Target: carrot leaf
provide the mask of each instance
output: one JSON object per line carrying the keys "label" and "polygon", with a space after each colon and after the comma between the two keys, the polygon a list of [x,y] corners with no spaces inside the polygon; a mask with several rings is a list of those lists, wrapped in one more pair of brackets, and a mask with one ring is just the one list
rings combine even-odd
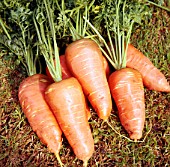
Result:
{"label": "carrot leaf", "polygon": [[[151,13],[149,11],[146,5],[147,4],[145,4],[139,1],[134,1],[136,0],[131,1],[125,0],[126,1],[119,0],[113,1],[110,0],[106,1],[102,1],[102,3],[98,8],[96,17],[92,20],[94,25],[90,24],[90,21],[87,21],[88,25],[91,27],[92,31],[96,33],[98,38],[100,39],[98,43],[100,46],[104,46],[106,48],[107,52],[108,55],[106,56],[106,51],[103,52],[104,54],[108,59],[115,69],[120,69],[126,67],[126,55],[127,47],[130,42],[130,39],[132,31],[134,24],[141,24],[142,20]],[[107,34],[106,37],[102,37],[102,39],[100,34]],[[103,29],[99,28],[102,24],[103,26],[104,24]],[[108,39],[106,43],[106,40],[103,39]]]}
{"label": "carrot leaf", "polygon": [[10,35],[6,30],[5,32],[8,38],[7,40],[3,34],[2,37],[0,40],[0,43],[4,45],[7,48],[13,53],[18,56],[18,61],[19,61],[23,64],[26,69],[27,73],[29,76],[37,73],[36,65],[38,60],[38,55],[33,53],[33,49],[34,47],[33,42],[35,35],[33,32],[32,25],[32,17],[33,13],[30,8],[30,3],[26,3],[25,6],[21,4],[18,4],[15,2],[16,7],[11,9],[10,12],[9,18],[8,18],[10,22],[14,24],[17,28],[18,33],[14,33],[10,27],[9,26],[10,31]]}

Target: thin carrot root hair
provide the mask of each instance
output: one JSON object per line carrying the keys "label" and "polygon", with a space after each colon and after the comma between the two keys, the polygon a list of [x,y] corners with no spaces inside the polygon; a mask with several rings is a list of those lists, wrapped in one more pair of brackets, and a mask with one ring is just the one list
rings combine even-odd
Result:
{"label": "thin carrot root hair", "polygon": [[152,126],[151,121],[150,124],[150,128],[143,139],[144,140],[139,140],[135,139],[133,140],[121,134],[119,134],[121,133],[117,131],[111,123],[107,120],[108,121],[103,121],[106,122],[109,127],[117,134],[121,137],[122,137],[126,139],[130,142],[132,142],[141,143],[145,141],[149,133],[151,132]]}
{"label": "thin carrot root hair", "polygon": [[87,167],[88,163],[88,160],[87,160],[83,162],[83,167]]}
{"label": "thin carrot root hair", "polygon": [[59,153],[55,153],[55,155],[60,166],[61,167],[65,166],[64,165],[61,160],[60,155],[59,157]]}

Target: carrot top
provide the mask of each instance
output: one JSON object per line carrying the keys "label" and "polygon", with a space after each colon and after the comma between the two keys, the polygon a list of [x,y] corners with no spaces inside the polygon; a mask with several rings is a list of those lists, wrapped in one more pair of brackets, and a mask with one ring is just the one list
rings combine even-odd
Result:
{"label": "carrot top", "polygon": [[[105,39],[101,34],[105,34],[95,26],[90,23],[90,21],[85,18],[84,18],[90,26],[93,32],[97,34],[97,38],[91,38],[96,41],[100,47],[103,53],[107,58],[114,68],[118,70],[119,69],[126,67],[126,57],[127,47],[130,42],[130,39],[132,31],[133,25],[136,23],[141,23],[141,21],[148,12],[146,9],[146,5],[143,4],[139,2],[131,1],[126,1],[118,0],[114,1],[108,0],[110,1],[103,1],[101,6],[100,6],[96,16],[94,20],[94,24],[97,23],[100,27],[102,23],[104,26],[104,31],[106,32],[108,41],[107,43]],[[106,50],[101,47],[105,46]]]}
{"label": "carrot top", "polygon": [[[38,45],[42,54],[44,57],[47,64],[47,66],[53,79],[57,82],[62,80],[60,63],[59,56],[59,51],[57,43],[56,35],[56,31],[54,21],[54,3],[49,1],[50,0],[43,0],[43,2],[42,4],[38,4],[38,8],[37,9],[34,13],[34,18],[33,18],[38,38]],[[46,17],[45,17],[47,14],[47,20]]]}
{"label": "carrot top", "polygon": [[34,46],[33,42],[35,38],[35,33],[33,33],[32,24],[32,17],[33,13],[30,9],[30,5],[28,2],[25,6],[21,5],[16,8],[12,8],[10,11],[10,17],[8,18],[12,24],[13,23],[17,28],[17,34],[9,25],[9,27],[3,23],[2,19],[0,17],[0,25],[7,36],[1,36],[0,39],[0,43],[2,44],[9,49],[12,53],[18,57],[17,61],[17,65],[18,64],[22,63],[26,69],[28,76],[30,76],[37,73],[36,65],[38,61],[40,68],[40,72],[41,70],[41,66],[38,60],[38,51],[37,47]]}
{"label": "carrot top", "polygon": [[[60,20],[61,18],[66,28],[69,32],[67,32],[67,34],[71,34],[72,38],[72,41],[75,41],[79,39],[86,38],[84,37],[88,38],[87,34],[88,26],[87,21],[90,17],[90,10],[92,7],[95,1],[96,0],[91,1],[87,0],[82,0],[76,1],[73,3],[71,8],[67,7],[69,6],[66,7],[66,3],[62,0],[61,6],[60,4],[59,6],[58,2],[56,2],[59,10],[60,12]],[[86,19],[85,21],[83,18],[84,16]]]}

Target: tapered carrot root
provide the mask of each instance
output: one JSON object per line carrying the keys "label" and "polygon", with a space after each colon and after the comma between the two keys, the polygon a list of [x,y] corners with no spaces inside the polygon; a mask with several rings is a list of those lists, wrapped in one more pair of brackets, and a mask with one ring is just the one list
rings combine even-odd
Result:
{"label": "tapered carrot root", "polygon": [[90,126],[89,126],[85,110],[86,110],[85,102],[85,98],[80,84],[79,83],[76,78],[72,77],[52,84],[47,88],[45,95],[46,100],[50,106],[53,112],[56,117],[59,124],[68,141],[73,149],[74,152],[78,159],[83,160],[85,164],[86,163],[92,155],[94,150],[94,143],[93,138],[91,132]]}
{"label": "tapered carrot root", "polygon": [[78,80],[82,86],[85,94],[88,99],[90,102],[93,108],[101,119],[106,120],[110,115],[112,108],[112,104],[110,92],[103,64],[103,56],[97,44],[93,41],[89,39],[82,39],[74,42],[69,45],[68,46],[65,53],[67,65],[71,72]]}
{"label": "tapered carrot root", "polygon": [[143,80],[144,84],[148,89],[153,90],[165,92],[170,92],[170,86],[165,77],[152,63],[143,53],[136,49],[133,45],[129,44],[128,46],[127,53],[127,67],[133,68],[137,70],[141,73]]}
{"label": "tapered carrot root", "polygon": [[42,142],[47,145],[48,149],[55,154],[61,166],[62,166],[61,160],[60,159],[58,155],[61,147],[62,142],[61,141],[61,137],[62,133],[60,128],[51,110],[46,102],[44,97],[45,91],[45,90],[51,83],[47,76],[40,74],[36,74],[27,78],[20,84],[19,89],[18,97],[23,111],[27,118],[30,124],[30,125]]}
{"label": "tapered carrot root", "polygon": [[145,114],[144,91],[141,74],[136,70],[128,68],[123,68],[125,69],[122,69],[112,73],[109,78],[109,84],[111,92],[117,106],[118,110],[118,112],[121,123],[126,130],[129,134],[131,139],[132,139],[136,140],[141,138],[142,136],[142,131],[144,127],[145,115]]}

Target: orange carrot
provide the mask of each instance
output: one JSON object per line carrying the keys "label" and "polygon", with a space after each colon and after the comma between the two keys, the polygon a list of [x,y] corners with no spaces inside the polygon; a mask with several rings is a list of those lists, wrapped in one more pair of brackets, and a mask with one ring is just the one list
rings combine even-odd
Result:
{"label": "orange carrot", "polygon": [[[33,45],[33,40],[30,29],[29,24],[26,30],[24,26],[24,22],[19,25],[20,29],[21,30],[25,29],[25,31],[21,33],[21,40],[24,45],[21,45],[21,50],[23,51],[22,58],[23,61],[21,61],[26,69],[27,73],[29,77],[23,80],[19,86],[18,98],[22,109],[27,118],[30,125],[42,142],[46,145],[47,145],[48,149],[55,154],[57,158],[60,165],[62,167],[62,163],[59,156],[59,152],[61,147],[62,142],[61,139],[62,132],[59,126],[55,117],[45,100],[45,90],[52,82],[48,77],[42,74],[37,74],[37,71],[36,66],[39,59],[39,49],[37,44],[37,48],[36,53],[35,55],[33,49],[32,51]],[[33,17],[34,22],[35,21],[35,17]],[[38,9],[36,11],[40,12]]]}
{"label": "orange carrot", "polygon": [[19,91],[18,95],[19,99],[22,109],[28,120],[30,124],[30,125],[42,142],[47,145],[48,149],[56,155],[58,160],[59,160],[60,165],[62,165],[58,154],[61,147],[62,142],[61,141],[61,137],[62,133],[60,128],[51,110],[46,102],[44,97],[45,93],[45,89],[52,83],[48,78],[47,76],[40,74],[35,74],[31,76],[30,76],[23,80],[19,87]]}
{"label": "orange carrot", "polygon": [[109,84],[111,92],[117,106],[118,110],[118,112],[121,123],[126,130],[129,134],[131,139],[135,139],[136,140],[141,138],[142,136],[142,131],[144,126],[145,116],[144,90],[143,85],[141,74],[136,70],[129,68],[123,68],[125,69],[117,70],[118,71],[112,73],[109,78]]}
{"label": "orange carrot", "polygon": [[59,82],[56,82],[50,85],[47,89],[45,94],[45,98],[48,103],[53,111],[56,118],[61,128],[73,150],[78,159],[81,159],[84,163],[85,167],[87,164],[87,162],[92,155],[94,150],[94,143],[89,124],[88,123],[86,113],[85,98],[82,89],[81,85],[79,83],[76,78],[72,77],[67,79],[66,79]]}
{"label": "orange carrot", "polygon": [[106,76],[103,64],[103,59],[102,54],[98,46],[93,40],[87,39],[82,39],[76,41],[72,43],[67,47],[65,52],[66,60],[68,67],[73,75],[76,77],[82,86],[85,94],[94,109],[98,114],[98,115],[101,119],[106,120],[110,115],[112,108],[112,104],[110,92],[106,77]]}
{"label": "orange carrot", "polygon": [[165,92],[170,92],[170,86],[165,77],[152,63],[145,55],[133,46],[134,45],[129,44],[128,46],[127,53],[127,64],[126,62],[127,67],[133,68],[137,70],[141,73],[143,80],[144,84],[148,89],[153,90]]}

